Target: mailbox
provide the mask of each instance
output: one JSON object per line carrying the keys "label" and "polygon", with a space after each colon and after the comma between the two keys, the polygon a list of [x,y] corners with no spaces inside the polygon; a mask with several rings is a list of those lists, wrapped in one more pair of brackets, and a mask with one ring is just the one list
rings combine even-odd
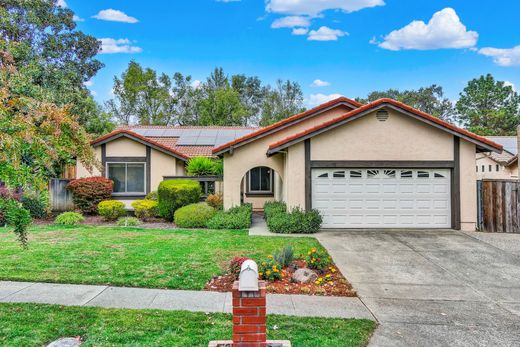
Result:
{"label": "mailbox", "polygon": [[258,278],[258,267],[256,263],[252,260],[247,260],[242,263],[239,279],[239,291],[259,291]]}

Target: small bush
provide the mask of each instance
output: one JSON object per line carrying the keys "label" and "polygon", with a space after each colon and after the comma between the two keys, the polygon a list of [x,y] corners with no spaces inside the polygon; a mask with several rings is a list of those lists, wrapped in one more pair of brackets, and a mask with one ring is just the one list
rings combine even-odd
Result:
{"label": "small bush", "polygon": [[153,200],[136,200],[131,204],[134,209],[134,214],[135,212],[136,217],[143,221],[147,221],[149,219],[156,217],[158,214],[158,202]]}
{"label": "small bush", "polygon": [[158,190],[158,207],[160,216],[169,221],[173,221],[175,211],[181,207],[199,202],[202,194],[202,191],[199,182],[191,180],[167,180],[160,183]]}
{"label": "small bush", "polygon": [[159,201],[158,200],[158,192],[156,191],[152,191],[146,195],[145,200]]}
{"label": "small bush", "polygon": [[27,193],[24,193],[21,199],[22,206],[29,211],[32,218],[42,219],[47,215],[48,207],[48,199],[45,198],[46,192],[40,194],[36,193],[31,192]]}
{"label": "small bush", "polygon": [[207,227],[211,229],[246,229],[251,226],[252,210],[252,204],[244,204],[244,205],[237,207],[232,208],[227,211],[219,211],[207,222]]}
{"label": "small bush", "polygon": [[294,252],[292,246],[288,245],[281,250],[275,252],[273,256],[276,261],[283,267],[287,267],[294,259]]}
{"label": "small bush", "polygon": [[222,175],[223,171],[223,165],[222,160],[207,157],[199,156],[198,157],[194,157],[187,162],[186,171],[189,176],[201,176]]}
{"label": "small bush", "polygon": [[207,204],[212,207],[218,210],[222,210],[223,208],[223,199],[221,195],[215,194],[211,194],[207,196],[206,202]]}
{"label": "small bush", "polygon": [[5,214],[6,223],[14,228],[14,232],[17,236],[23,247],[27,247],[27,230],[28,226],[32,223],[32,219],[29,211],[22,207],[20,203],[16,201],[12,200],[8,205]]}
{"label": "small bush", "polygon": [[79,224],[85,220],[82,214],[81,213],[73,212],[64,212],[57,216],[54,222],[55,224],[68,226],[69,225],[75,225]]}
{"label": "small bush", "polygon": [[117,220],[117,225],[120,226],[128,227],[133,226],[139,226],[141,222],[140,221],[138,218],[132,217],[122,217]]}
{"label": "small bush", "polygon": [[6,214],[8,205],[14,201],[15,202],[20,202],[21,198],[21,193],[18,193],[5,187],[0,187],[0,226],[3,226],[7,224],[6,218]]}
{"label": "small bush", "polygon": [[95,214],[97,211],[98,204],[102,201],[110,199],[113,189],[113,182],[110,180],[103,177],[90,177],[88,178],[83,178],[74,180],[69,183],[66,188],[72,192],[74,204],[85,214]]}
{"label": "small bush", "polygon": [[319,250],[313,247],[307,254],[306,259],[307,267],[311,269],[315,269],[320,271],[324,271],[332,262],[331,257],[323,250]]}
{"label": "small bush", "polygon": [[229,264],[229,268],[228,269],[229,273],[234,275],[235,279],[238,279],[240,274],[242,264],[247,260],[251,259],[250,258],[244,257],[235,256],[230,262]]}
{"label": "small bush", "polygon": [[116,200],[107,200],[99,203],[98,207],[98,211],[99,215],[103,216],[106,221],[114,221],[121,217],[125,216],[126,214],[125,204],[123,202]]}
{"label": "small bush", "polygon": [[271,232],[278,233],[292,234],[293,233],[301,233],[308,234],[317,232],[321,229],[322,218],[318,211],[316,210],[305,211],[299,208],[295,208],[289,213],[274,213],[267,218],[267,224],[268,228]]}
{"label": "small bush", "polygon": [[216,212],[214,208],[205,203],[198,203],[185,206],[175,211],[174,217],[174,221],[177,226],[187,228],[205,228],[209,220],[214,216]]}
{"label": "small bush", "polygon": [[260,278],[265,280],[272,281],[280,280],[282,277],[282,271],[281,273],[282,266],[276,261],[272,255],[269,255],[267,260],[260,263],[258,269]]}
{"label": "small bush", "polygon": [[266,202],[264,205],[264,217],[266,220],[271,216],[276,215],[274,214],[284,213],[287,211],[287,207],[285,203],[277,201],[272,201],[274,202]]}

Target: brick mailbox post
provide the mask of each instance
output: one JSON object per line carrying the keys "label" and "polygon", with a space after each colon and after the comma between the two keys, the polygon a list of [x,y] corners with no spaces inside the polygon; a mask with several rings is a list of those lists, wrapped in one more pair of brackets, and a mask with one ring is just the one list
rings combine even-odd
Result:
{"label": "brick mailbox post", "polygon": [[282,341],[266,340],[266,285],[265,281],[258,281],[258,275],[257,264],[251,260],[244,262],[241,269],[239,281],[235,281],[232,290],[232,310],[233,316],[232,341],[211,341],[208,346],[211,347],[291,347],[290,341]]}

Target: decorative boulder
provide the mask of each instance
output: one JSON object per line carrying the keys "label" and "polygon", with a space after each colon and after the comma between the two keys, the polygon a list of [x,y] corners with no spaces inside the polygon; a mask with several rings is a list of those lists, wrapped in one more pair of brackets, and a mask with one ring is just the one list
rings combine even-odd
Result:
{"label": "decorative boulder", "polygon": [[61,338],[49,344],[47,347],[76,347],[81,345],[81,342],[79,338]]}
{"label": "decorative boulder", "polygon": [[292,281],[298,283],[302,283],[306,284],[307,283],[314,282],[317,278],[318,277],[316,273],[312,270],[307,268],[302,268],[295,271],[292,276]]}

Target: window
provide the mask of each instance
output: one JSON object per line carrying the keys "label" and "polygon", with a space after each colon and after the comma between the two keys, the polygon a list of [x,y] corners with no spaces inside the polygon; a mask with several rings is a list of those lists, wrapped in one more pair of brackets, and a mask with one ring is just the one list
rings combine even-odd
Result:
{"label": "window", "polygon": [[482,170],[480,171],[485,172],[485,165],[482,165],[481,168]]}
{"label": "window", "polygon": [[426,171],[418,171],[417,176],[419,178],[428,178],[430,177],[430,173]]}
{"label": "window", "polygon": [[319,174],[318,178],[328,178],[328,173],[324,173],[320,175]]}
{"label": "window", "polygon": [[492,170],[492,165],[490,165],[488,167],[490,173]]}
{"label": "window", "polygon": [[401,178],[413,178],[413,172],[409,170],[405,170],[407,171],[401,171]]}
{"label": "window", "polygon": [[362,171],[360,170],[354,170],[350,171],[350,178],[362,178]]}
{"label": "window", "polygon": [[435,172],[434,177],[437,178],[445,178],[445,175],[437,172]]}
{"label": "window", "polygon": [[476,172],[478,172],[478,166],[476,166]]}
{"label": "window", "polygon": [[145,194],[145,163],[107,163],[107,177],[114,182],[113,192],[116,194]]}
{"label": "window", "polygon": [[249,186],[248,192],[255,194],[255,193],[262,194],[272,194],[273,190],[272,188],[273,184],[273,175],[272,170],[266,167],[257,167],[250,170],[248,177],[249,182]]}
{"label": "window", "polygon": [[497,172],[500,171],[500,168],[498,164],[496,164],[496,170]]}
{"label": "window", "polygon": [[379,174],[379,170],[368,170],[367,173],[367,177],[370,178],[377,177]]}
{"label": "window", "polygon": [[333,174],[333,178],[345,178],[345,171],[335,171]]}

